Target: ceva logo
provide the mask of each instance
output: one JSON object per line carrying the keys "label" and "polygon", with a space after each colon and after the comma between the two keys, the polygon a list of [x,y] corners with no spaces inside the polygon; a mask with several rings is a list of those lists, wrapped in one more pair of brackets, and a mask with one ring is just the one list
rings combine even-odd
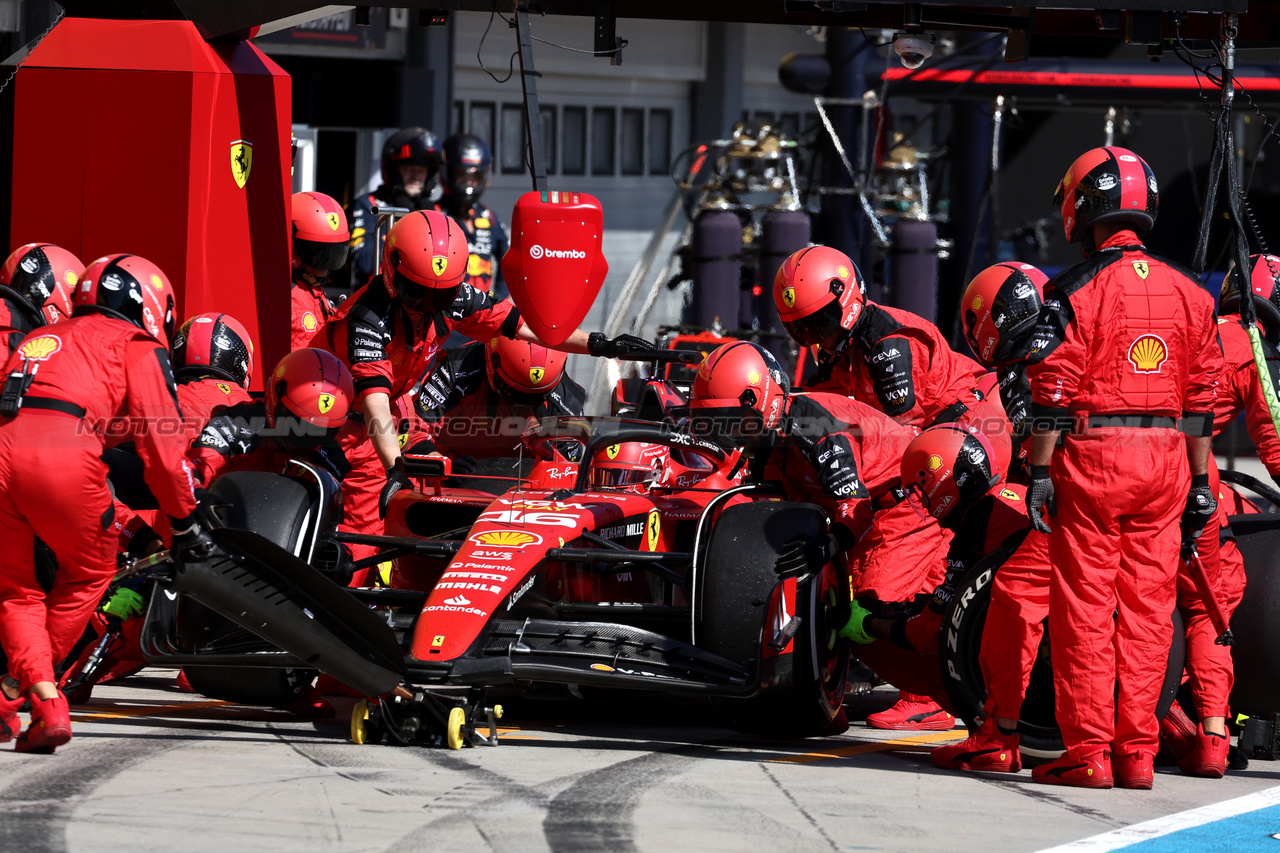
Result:
{"label": "ceva logo", "polygon": [[529,249],[529,253],[530,257],[536,260],[544,257],[556,259],[585,259],[587,256],[585,252],[576,249],[564,250],[549,249],[537,244],[533,244]]}

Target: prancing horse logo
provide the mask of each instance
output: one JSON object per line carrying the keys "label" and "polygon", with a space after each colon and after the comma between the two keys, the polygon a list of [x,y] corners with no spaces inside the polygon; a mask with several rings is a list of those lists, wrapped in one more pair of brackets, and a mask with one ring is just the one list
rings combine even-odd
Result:
{"label": "prancing horse logo", "polygon": [[231,166],[233,177],[238,187],[242,189],[246,186],[251,171],[252,163],[253,143],[241,139],[230,143]]}

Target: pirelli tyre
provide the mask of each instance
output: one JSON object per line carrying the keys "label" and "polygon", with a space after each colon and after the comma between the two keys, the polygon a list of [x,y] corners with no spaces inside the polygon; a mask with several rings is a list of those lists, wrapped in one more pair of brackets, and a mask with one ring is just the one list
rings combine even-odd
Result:
{"label": "pirelli tyre", "polygon": [[[281,475],[261,472],[230,472],[219,477],[209,488],[210,497],[219,505],[216,512],[226,527],[253,531],[292,552],[315,510],[313,495],[304,483]],[[291,704],[316,676],[316,670],[251,667],[191,666],[184,669],[192,689],[208,697],[244,704],[282,707]],[[184,600],[182,606],[182,631],[249,634],[221,615],[194,601]]]}
{"label": "pirelli tyre", "polygon": [[[939,655],[943,681],[956,716],[973,728],[986,700],[986,690],[979,662],[982,633],[991,596],[991,584],[999,567],[1012,551],[999,551],[984,558],[960,580],[950,606],[944,616]],[[1025,759],[1034,764],[1056,758],[1065,748],[1055,719],[1050,646],[1047,629],[1042,638],[1022,707],[1019,723],[1021,751]],[[1173,613],[1174,641],[1170,649],[1160,701],[1157,710],[1158,717],[1163,718],[1176,696],[1184,666],[1184,631],[1182,617],[1175,608]]]}
{"label": "pirelli tyre", "polygon": [[[701,615],[695,644],[759,673],[760,688],[752,697],[714,699],[716,716],[735,729],[785,737],[806,737],[839,733],[846,728],[842,707],[849,656],[848,643],[836,639],[826,619],[827,608],[840,596],[839,575],[832,567],[800,579],[779,580],[774,565],[784,545],[799,535],[825,531],[825,513],[817,505],[781,502],[762,502],[731,507],[724,511],[713,528],[703,562],[696,605]],[[794,613],[786,602],[794,588]]]}

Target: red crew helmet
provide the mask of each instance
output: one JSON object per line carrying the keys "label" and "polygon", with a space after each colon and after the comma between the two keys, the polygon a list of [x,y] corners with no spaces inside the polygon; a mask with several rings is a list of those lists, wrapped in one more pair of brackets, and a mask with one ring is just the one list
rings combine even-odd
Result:
{"label": "red crew helmet", "polygon": [[1053,202],[1055,206],[1060,206],[1064,232],[1069,242],[1075,243],[1083,240],[1090,226],[1116,221],[1132,224],[1139,235],[1143,235],[1153,227],[1158,210],[1159,199],[1157,181],[1151,168],[1143,159],[1130,150],[1113,146],[1091,149],[1075,160],[1058,185]]}
{"label": "red crew helmet", "polygon": [[346,262],[350,237],[346,216],[340,204],[330,196],[315,192],[299,192],[292,195],[292,263],[294,267],[305,266],[315,271],[324,273],[341,268]]}
{"label": "red crew helmet", "polygon": [[265,408],[268,425],[275,428],[274,436],[280,444],[295,447],[315,447],[331,442],[345,423],[355,397],[353,379],[347,367],[334,355],[326,350],[303,348],[286,355],[278,364],[266,383]]}
{"label": "red crew helmet", "polygon": [[[1259,254],[1250,256],[1251,274],[1251,286],[1257,317],[1272,333],[1280,331],[1280,256]],[[1241,290],[1238,268],[1233,266],[1224,279],[1219,298],[1219,314],[1238,314],[1240,310]]]}
{"label": "red crew helmet", "polygon": [[254,361],[254,350],[251,336],[241,323],[229,315],[213,312],[200,314],[188,319],[177,332],[172,345],[173,355],[172,362],[176,378],[210,375],[230,381],[247,388],[252,378]]}
{"label": "red crew helmet", "polygon": [[74,296],[74,314],[101,313],[131,322],[148,333],[167,348],[173,336],[176,306],[173,289],[164,273],[153,263],[136,255],[116,254],[98,258],[85,270]]}
{"label": "red crew helmet", "polygon": [[665,445],[645,442],[624,442],[619,444],[608,445],[597,452],[591,463],[591,482],[594,487],[615,488],[626,488],[638,492],[646,492],[658,482],[671,462],[670,448]]}
{"label": "red crew helmet", "polygon": [[8,256],[0,270],[0,286],[6,287],[24,301],[33,314],[40,314],[44,323],[51,324],[70,316],[73,310],[73,293],[84,271],[84,265],[75,255],[57,245],[46,243],[30,243],[20,247]]}
{"label": "red crew helmet", "polygon": [[1021,350],[1037,323],[1043,303],[1044,286],[1048,280],[1047,276],[1034,266],[1016,262],[1005,262],[989,267],[978,274],[968,285],[961,299],[962,318],[965,337],[971,349],[984,366],[991,368],[1021,356]]}
{"label": "red crew helmet", "polygon": [[[696,373],[691,391],[690,408],[693,421],[712,422],[712,432],[740,435],[774,429],[779,423],[785,409],[789,386],[787,378],[773,355],[758,344],[737,341],[721,346],[709,354]],[[727,418],[726,429],[716,427],[714,423],[719,418]],[[747,421],[758,422],[745,429]],[[699,431],[705,431],[705,427],[698,426]]]}
{"label": "red crew helmet", "polygon": [[958,509],[968,506],[981,497],[1000,480],[992,445],[981,433],[954,423],[947,423],[928,428],[908,444],[901,463],[901,479],[903,486],[917,491],[929,515],[941,520]]}
{"label": "red crew helmet", "polygon": [[565,353],[536,344],[496,336],[488,342],[485,363],[489,384],[506,397],[541,397],[556,387],[563,376],[567,357]]}
{"label": "red crew helmet", "polygon": [[791,337],[804,346],[816,345],[830,349],[839,349],[847,334],[856,325],[865,304],[865,286],[858,268],[846,254],[827,246],[811,246],[796,252],[786,259],[776,274],[773,291],[774,301],[781,320]]}
{"label": "red crew helmet", "polygon": [[444,214],[436,211],[416,211],[396,221],[384,243],[381,272],[384,285],[391,296],[399,296],[406,305],[432,313],[443,311],[453,303],[467,267],[469,252],[468,242],[462,227]]}

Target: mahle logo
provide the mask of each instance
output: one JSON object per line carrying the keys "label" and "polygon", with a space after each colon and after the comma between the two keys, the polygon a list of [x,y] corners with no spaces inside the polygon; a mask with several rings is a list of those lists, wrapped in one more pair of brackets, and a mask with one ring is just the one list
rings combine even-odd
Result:
{"label": "mahle logo", "polygon": [[530,257],[534,259],[541,259],[545,257],[555,259],[585,259],[587,256],[585,252],[575,249],[561,250],[546,248],[538,244],[535,244],[530,247],[529,252]]}

